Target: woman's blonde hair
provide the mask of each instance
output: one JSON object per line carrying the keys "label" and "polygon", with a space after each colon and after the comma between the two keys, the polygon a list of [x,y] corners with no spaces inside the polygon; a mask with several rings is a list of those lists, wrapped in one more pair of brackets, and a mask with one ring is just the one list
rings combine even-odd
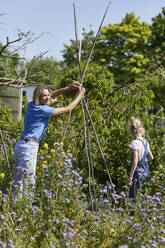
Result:
{"label": "woman's blonde hair", "polygon": [[134,137],[136,137],[140,134],[143,136],[141,137],[145,137],[145,130],[141,121],[138,119],[134,117],[131,117],[131,133],[132,133]]}
{"label": "woman's blonde hair", "polygon": [[40,85],[36,87],[33,93],[33,101],[36,105],[40,105],[40,97],[44,89],[47,89],[50,93],[50,89],[46,86],[42,85]]}

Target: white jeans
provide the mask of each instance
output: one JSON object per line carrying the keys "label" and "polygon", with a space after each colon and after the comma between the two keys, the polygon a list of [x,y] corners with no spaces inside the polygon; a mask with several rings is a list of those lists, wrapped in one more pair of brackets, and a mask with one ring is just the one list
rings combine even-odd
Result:
{"label": "white jeans", "polygon": [[13,192],[15,201],[17,198],[17,192],[20,191],[22,196],[28,195],[28,191],[30,191],[26,189],[29,188],[33,190],[35,184],[36,166],[37,160],[37,156],[39,145],[37,142],[31,141],[25,142],[24,140],[20,139],[17,143],[14,150],[15,170],[14,169],[15,176],[15,180]]}

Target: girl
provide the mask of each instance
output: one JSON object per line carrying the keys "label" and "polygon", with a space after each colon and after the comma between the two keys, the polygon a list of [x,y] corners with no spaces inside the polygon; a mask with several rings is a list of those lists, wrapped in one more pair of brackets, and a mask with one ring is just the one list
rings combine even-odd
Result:
{"label": "girl", "polygon": [[138,189],[144,184],[149,175],[149,173],[148,160],[152,160],[153,159],[153,155],[150,149],[148,141],[145,138],[145,130],[142,123],[139,119],[132,117],[131,120],[131,132],[134,138],[134,139],[129,146],[132,151],[132,155],[131,168],[128,180],[128,184],[130,185],[129,194],[129,198],[131,198],[134,200],[135,197]]}
{"label": "girl", "polygon": [[[41,85],[37,87],[34,91],[33,96],[33,101],[28,104],[27,111],[25,115],[24,122],[24,128],[20,138],[17,143],[14,150],[15,168],[15,173],[14,196],[14,200],[18,199],[17,198],[17,189],[18,187],[24,196],[29,191],[26,191],[27,186],[33,189],[35,182],[35,175],[37,158],[37,154],[39,146],[39,143],[45,132],[47,128],[50,117],[54,117],[72,111],[81,100],[85,93],[85,89],[80,87],[80,83],[73,81],[71,85],[61,89],[59,89],[50,94],[50,90],[45,86]],[[79,93],[75,99],[66,107],[54,108],[49,106],[51,99],[67,91],[71,91],[72,90],[79,91]]]}

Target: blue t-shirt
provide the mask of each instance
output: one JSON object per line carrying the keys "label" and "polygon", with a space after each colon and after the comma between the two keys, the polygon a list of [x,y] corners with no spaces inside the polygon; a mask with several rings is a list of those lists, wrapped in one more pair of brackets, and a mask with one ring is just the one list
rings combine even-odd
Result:
{"label": "blue t-shirt", "polygon": [[33,102],[30,102],[28,105],[24,120],[24,129],[21,135],[21,138],[26,139],[24,138],[33,139],[39,141],[40,141],[45,132],[47,128],[50,116],[52,115],[55,110],[56,109],[47,105],[37,105]]}

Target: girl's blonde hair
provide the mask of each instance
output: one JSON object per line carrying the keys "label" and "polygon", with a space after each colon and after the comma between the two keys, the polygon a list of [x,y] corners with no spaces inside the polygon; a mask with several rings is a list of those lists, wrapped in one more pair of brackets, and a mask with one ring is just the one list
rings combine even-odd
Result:
{"label": "girl's blonde hair", "polygon": [[145,130],[141,121],[138,119],[134,117],[132,117],[131,120],[131,133],[132,133],[134,137],[136,137],[140,134],[143,136],[141,137],[145,137]]}
{"label": "girl's blonde hair", "polygon": [[50,93],[50,89],[46,86],[42,85],[40,85],[36,87],[33,93],[33,101],[36,105],[40,105],[40,97],[44,89],[47,89]]}

